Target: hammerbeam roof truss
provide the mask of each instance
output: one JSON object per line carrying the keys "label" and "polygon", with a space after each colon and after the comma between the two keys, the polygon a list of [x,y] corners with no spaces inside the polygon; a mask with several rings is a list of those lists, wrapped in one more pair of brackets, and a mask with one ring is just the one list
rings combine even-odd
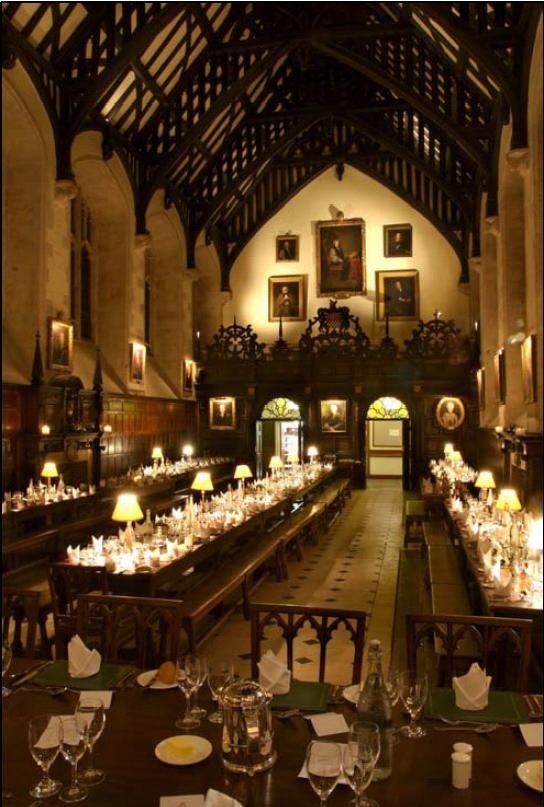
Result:
{"label": "hammerbeam roof truss", "polygon": [[326,168],[335,165],[340,179],[345,164],[353,165],[391,188],[434,222],[458,252],[466,280],[468,255],[478,249],[479,194],[486,189],[490,206],[494,205],[499,128],[509,114],[513,124],[513,146],[525,144],[523,83],[541,4],[520,2],[352,3],[303,2],[23,3],[3,3],[4,68],[20,57],[37,85],[52,120],[57,143],[59,176],[69,172],[69,150],[75,134],[88,127],[103,130],[106,149],[117,149],[131,175],[140,230],[145,227],[145,210],[152,193],[160,186],[182,214],[191,253],[198,233],[205,229],[220,251],[224,288],[234,259],[258,228],[297,191]]}

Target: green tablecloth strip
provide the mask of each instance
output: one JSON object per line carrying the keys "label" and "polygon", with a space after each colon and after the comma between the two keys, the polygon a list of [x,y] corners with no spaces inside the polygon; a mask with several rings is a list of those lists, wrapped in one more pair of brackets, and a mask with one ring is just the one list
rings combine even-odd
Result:
{"label": "green tablecloth strip", "polygon": [[89,678],[72,678],[68,672],[68,661],[60,660],[52,663],[38,673],[32,682],[42,686],[67,686],[71,688],[86,690],[107,690],[113,687],[134,668],[129,666],[102,663],[99,672]]}
{"label": "green tablecloth strip", "polygon": [[515,692],[490,690],[488,704],[485,709],[474,711],[462,710],[457,708],[455,702],[455,694],[453,689],[444,689],[436,688],[430,690],[425,709],[425,717],[432,718],[442,717],[453,720],[461,720],[515,724],[528,721],[528,714],[521,695]]}
{"label": "green tablecloth strip", "polygon": [[332,685],[325,683],[298,681],[292,680],[289,692],[282,695],[274,695],[271,702],[272,709],[296,708],[306,711],[326,711]]}

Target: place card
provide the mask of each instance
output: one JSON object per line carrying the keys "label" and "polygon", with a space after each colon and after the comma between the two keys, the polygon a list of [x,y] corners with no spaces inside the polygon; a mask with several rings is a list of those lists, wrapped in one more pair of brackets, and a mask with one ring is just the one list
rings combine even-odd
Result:
{"label": "place card", "polygon": [[[309,779],[306,766],[306,762],[304,762],[302,767],[298,775],[299,778]],[[338,784],[349,785],[344,775],[343,770],[338,780]],[[338,744],[342,749],[342,756],[346,744],[338,743]]]}
{"label": "place card", "polygon": [[80,695],[79,702],[83,703],[87,700],[93,700],[97,699],[101,700],[105,709],[109,709],[112,701],[113,691],[109,690],[107,691],[91,690],[86,691],[82,691]]}
{"label": "place card", "polygon": [[164,796],[160,798],[160,807],[204,807],[205,801],[204,795],[198,795],[168,796]]}
{"label": "place card", "polygon": [[543,747],[543,723],[532,723],[528,724],[518,724],[527,746],[532,747]]}
{"label": "place card", "polygon": [[335,712],[326,713],[315,715],[309,719],[318,737],[343,733],[347,733],[349,729],[348,725],[343,715]]}

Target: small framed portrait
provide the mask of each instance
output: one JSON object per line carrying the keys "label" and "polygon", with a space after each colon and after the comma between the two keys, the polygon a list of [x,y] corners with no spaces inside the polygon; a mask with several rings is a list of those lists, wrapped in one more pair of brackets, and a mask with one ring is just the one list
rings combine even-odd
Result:
{"label": "small framed portrait", "polygon": [[47,361],[48,369],[71,372],[73,365],[73,325],[60,319],[54,318],[48,318],[48,338]]}
{"label": "small framed portrait", "polygon": [[287,234],[288,235],[276,236],[276,262],[280,262],[299,261],[299,236]]}
{"label": "small framed portrait", "polygon": [[383,321],[387,318],[392,321],[419,320],[419,272],[415,270],[392,270],[376,272],[377,313],[376,317],[377,321]]}
{"label": "small framed portrait", "polygon": [[525,403],[532,403],[536,401],[536,334],[531,334],[525,338],[521,344],[521,366],[522,386]]}
{"label": "small framed portrait", "polygon": [[146,347],[144,344],[137,342],[130,342],[130,381],[139,384],[144,384],[145,374],[146,351]]}
{"label": "small framed portrait", "polygon": [[183,359],[182,370],[183,375],[182,382],[182,388],[184,393],[191,394],[193,391],[194,369],[194,361],[189,359]]}
{"label": "small framed portrait", "polygon": [[317,243],[316,247],[317,265],[317,296],[322,297],[344,298],[349,296],[366,294],[365,221],[358,219],[344,219],[337,221],[319,221],[316,225]]}
{"label": "small framed portrait", "polygon": [[436,419],[439,425],[443,428],[451,431],[456,429],[464,422],[465,416],[465,408],[463,403],[458,397],[442,397],[436,407]]}
{"label": "small framed portrait", "polygon": [[481,411],[485,410],[486,401],[485,394],[485,368],[479,368],[476,373],[478,396],[478,400],[480,412]]}
{"label": "small framed portrait", "polygon": [[412,228],[410,224],[396,224],[392,225],[386,225],[383,227],[384,235],[384,256],[387,258],[402,257],[412,257]]}
{"label": "small framed portrait", "polygon": [[504,403],[506,396],[506,366],[504,349],[500,349],[493,356],[494,363],[495,399],[497,403]]}
{"label": "small framed portrait", "polygon": [[321,431],[325,433],[347,433],[347,403],[346,399],[328,399],[320,401]]}
{"label": "small framed portrait", "polygon": [[281,318],[284,321],[303,321],[306,315],[305,310],[304,277],[302,274],[297,276],[275,276],[269,278],[269,321],[277,321]]}
{"label": "small framed portrait", "polygon": [[210,429],[223,430],[234,430],[236,426],[236,414],[235,399],[231,397],[219,397],[217,398],[211,398],[209,402],[209,417]]}

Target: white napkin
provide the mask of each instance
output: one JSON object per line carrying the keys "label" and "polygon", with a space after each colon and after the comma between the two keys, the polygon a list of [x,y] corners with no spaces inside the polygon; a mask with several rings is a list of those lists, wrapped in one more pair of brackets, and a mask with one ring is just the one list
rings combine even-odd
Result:
{"label": "white napkin", "polygon": [[213,789],[208,789],[205,800],[205,807],[244,807],[237,800],[227,795]]}
{"label": "white napkin", "polygon": [[159,807],[205,807],[205,797],[201,794],[196,795],[170,796],[164,796],[160,798],[160,803]]}
{"label": "white napkin", "polygon": [[68,646],[68,671],[70,676],[76,678],[82,678],[89,677],[98,673],[101,663],[101,656],[96,649],[89,650],[77,634],[70,639]]}
{"label": "white napkin", "polygon": [[349,732],[349,728],[343,715],[335,712],[329,712],[315,715],[310,717],[310,721],[318,737]]}
{"label": "white napkin", "polygon": [[97,538],[93,535],[92,538],[93,549],[95,553],[101,554],[103,550],[103,535],[102,535]]}
{"label": "white napkin", "polygon": [[79,698],[79,703],[82,704],[90,700],[99,700],[103,703],[104,709],[109,709],[111,705],[113,693],[113,690],[102,691],[94,690],[90,690],[88,691],[82,691]]}
{"label": "white napkin", "polygon": [[459,677],[453,677],[453,688],[455,693],[456,707],[463,710],[475,711],[485,709],[488,704],[489,691],[492,678],[486,675],[486,671],[481,669],[477,663],[473,663],[466,675]]}
{"label": "white napkin", "polygon": [[532,723],[530,724],[518,724],[521,732],[527,746],[532,747],[543,747],[543,723]]}
{"label": "white napkin", "polygon": [[67,548],[67,555],[68,559],[71,564],[78,565],[80,561],[80,549],[79,545],[74,548],[70,545]]}
{"label": "white napkin", "polygon": [[291,673],[284,662],[280,661],[270,649],[262,657],[258,664],[259,672],[259,683],[272,694],[285,694],[289,692],[291,679]]}

